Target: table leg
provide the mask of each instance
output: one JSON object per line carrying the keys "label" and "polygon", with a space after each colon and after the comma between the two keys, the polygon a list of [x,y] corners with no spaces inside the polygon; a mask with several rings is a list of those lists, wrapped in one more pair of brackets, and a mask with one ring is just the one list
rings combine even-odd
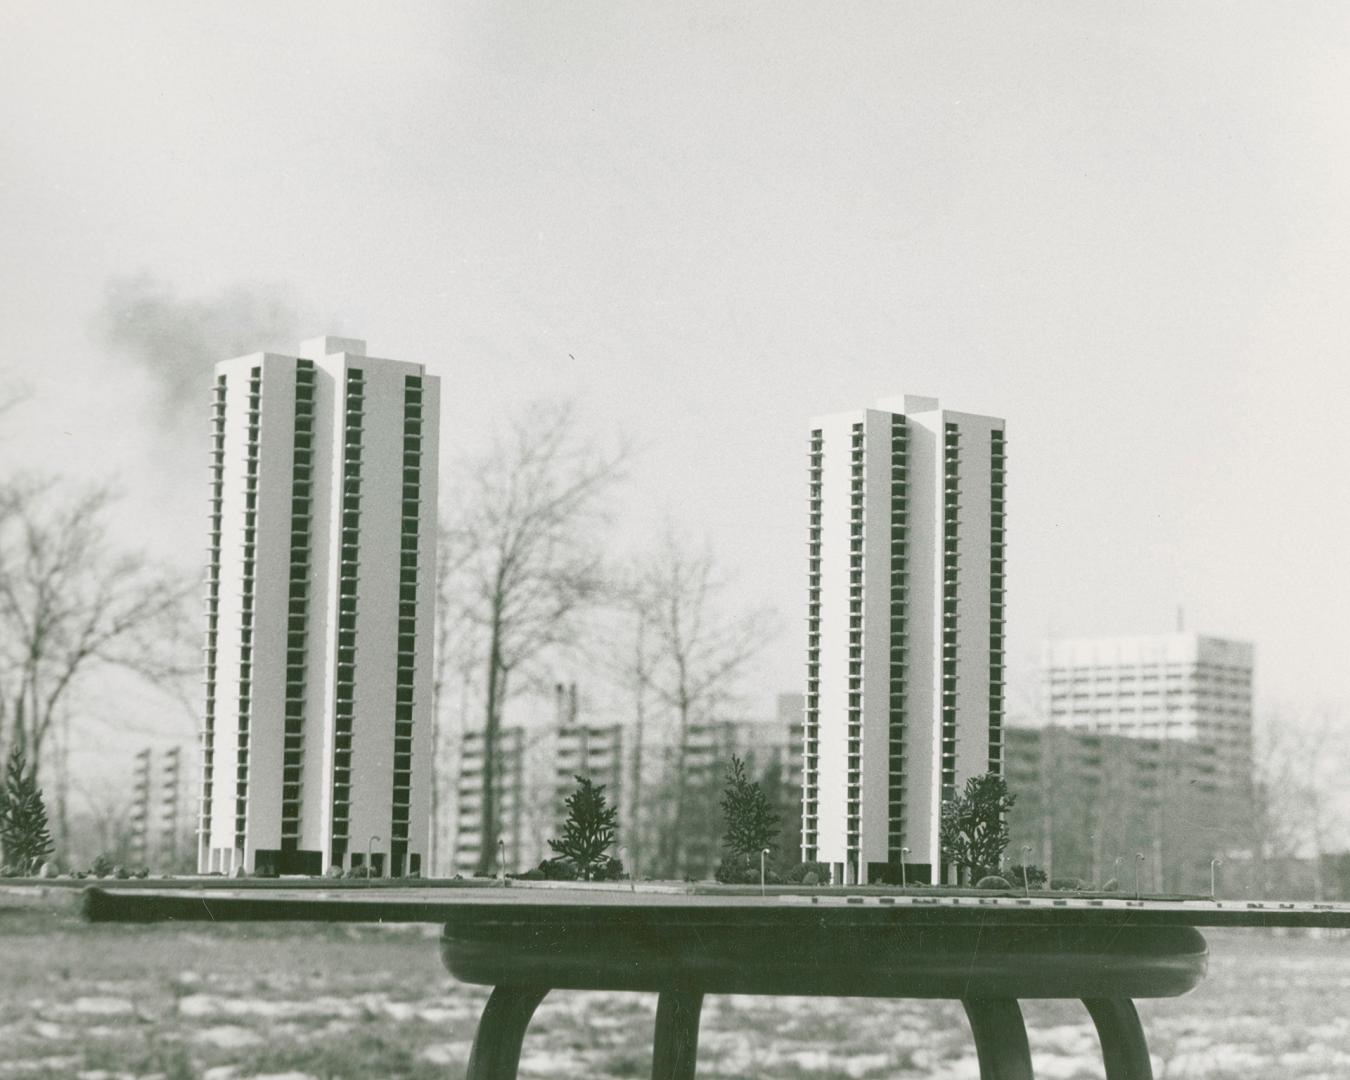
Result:
{"label": "table leg", "polygon": [[1107,1080],[1154,1080],[1144,1033],[1134,1003],[1127,998],[1084,998],[1084,1003],[1097,1029],[1102,1049]]}
{"label": "table leg", "polygon": [[1025,1026],[1018,1002],[1014,999],[988,998],[984,999],[963,999],[962,1003],[966,1011],[974,1037],[979,1063],[981,1080],[1034,1080]]}
{"label": "table leg", "polygon": [[505,986],[496,986],[486,1004],[475,1035],[465,1080],[516,1080],[523,1035],[537,1006],[548,992],[548,988]]}
{"label": "table leg", "polygon": [[692,1080],[695,1074],[700,1018],[703,996],[702,992],[682,991],[664,991],[659,996],[656,1018],[652,1073],[652,1080]]}

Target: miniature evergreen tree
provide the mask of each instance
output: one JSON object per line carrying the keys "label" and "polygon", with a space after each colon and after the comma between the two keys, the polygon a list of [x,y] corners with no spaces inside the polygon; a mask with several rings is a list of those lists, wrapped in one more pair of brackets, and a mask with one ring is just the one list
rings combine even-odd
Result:
{"label": "miniature evergreen tree", "polygon": [[34,777],[26,774],[25,760],[19,748],[15,747],[8,761],[4,783],[0,790],[0,847],[3,851],[3,860],[23,874],[33,873],[53,850],[43,798]]}
{"label": "miniature evergreen tree", "polygon": [[559,856],[571,860],[576,866],[583,880],[589,880],[609,862],[605,852],[613,844],[617,822],[617,810],[607,804],[604,785],[597,786],[588,778],[577,776],[578,787],[566,800],[568,815],[563,827],[561,839],[549,839],[549,845]]}
{"label": "miniature evergreen tree", "polygon": [[1002,777],[992,772],[968,778],[963,794],[943,802],[940,829],[940,839],[944,862],[970,871],[971,878],[976,879],[997,868],[1011,836],[1005,817],[1016,801]]}
{"label": "miniature evergreen tree", "polygon": [[746,778],[743,760],[733,755],[726,776],[726,784],[721,801],[726,828],[722,844],[730,855],[746,859],[756,856],[765,848],[774,848],[777,842],[780,818],[758,783]]}

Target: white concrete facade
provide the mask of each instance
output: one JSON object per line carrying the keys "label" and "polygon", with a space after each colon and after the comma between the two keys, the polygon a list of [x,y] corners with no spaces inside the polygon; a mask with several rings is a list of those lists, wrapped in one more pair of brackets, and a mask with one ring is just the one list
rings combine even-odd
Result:
{"label": "white concrete facade", "polygon": [[1004,421],[941,409],[934,398],[909,397],[881,401],[876,408],[818,418],[811,425],[807,691],[804,716],[803,859],[831,863],[833,879],[850,884],[898,876],[902,858],[913,880],[935,879],[942,874],[938,837],[941,801],[973,775],[1000,768],[1003,714],[1004,536]]}
{"label": "white concrete facade", "polygon": [[439,380],[420,365],[367,357],[363,341],[321,337],[302,346],[298,356],[260,353],[216,365],[212,422],[211,527],[207,584],[206,705],[202,741],[202,807],[198,858],[200,871],[308,873],[363,864],[371,852],[380,873],[420,873],[427,848],[429,821],[432,644],[434,639]]}

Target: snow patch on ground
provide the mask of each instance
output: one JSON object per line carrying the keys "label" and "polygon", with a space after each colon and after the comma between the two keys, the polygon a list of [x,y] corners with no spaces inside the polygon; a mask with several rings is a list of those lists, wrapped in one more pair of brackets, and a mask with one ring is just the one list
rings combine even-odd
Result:
{"label": "snow patch on ground", "polygon": [[420,1008],[417,1012],[417,1018],[425,1023],[435,1025],[447,1025],[470,1018],[476,1018],[481,1010],[481,1003],[445,1004]]}
{"label": "snow patch on ground", "polygon": [[223,1049],[238,1049],[259,1045],[263,1040],[262,1035],[251,1029],[237,1025],[220,1025],[202,1029],[194,1033],[193,1041],[210,1045]]}
{"label": "snow patch on ground", "polygon": [[178,999],[179,1015],[196,1018],[219,1016],[283,1019],[302,1017],[354,1017],[360,1015],[363,1002],[359,999],[341,999],[333,997],[320,997],[305,1001],[272,1000],[252,998],[230,998],[207,994],[194,994]]}
{"label": "snow patch on ground", "polygon": [[106,1016],[131,1014],[135,1011],[133,1003],[127,999],[110,997],[78,997],[69,1007],[69,1011],[87,1015],[102,1015]]}
{"label": "snow patch on ground", "polygon": [[522,1055],[519,1070],[522,1075],[534,1075],[555,1078],[576,1074],[575,1062],[569,1055],[548,1051],[537,1051]]}
{"label": "snow patch on ground", "polygon": [[291,1072],[264,1074],[255,1074],[248,1078],[248,1080],[319,1080],[310,1074],[296,1071]]}
{"label": "snow patch on ground", "polygon": [[69,1074],[75,1070],[81,1062],[79,1055],[68,1055],[4,1061],[0,1061],[0,1071],[7,1073],[46,1072],[58,1074]]}
{"label": "snow patch on ground", "polygon": [[1260,1066],[1269,1063],[1269,1058],[1246,1047],[1213,1043],[1200,1052],[1185,1052],[1172,1055],[1166,1062],[1165,1075],[1194,1076],[1225,1075],[1229,1073],[1236,1075],[1260,1075]]}
{"label": "snow patch on ground", "polygon": [[417,1060],[440,1066],[462,1065],[467,1062],[471,1047],[471,1041],[462,1041],[431,1044],[423,1048],[417,1055]]}
{"label": "snow patch on ground", "polygon": [[934,1070],[925,1074],[925,1080],[980,1080],[980,1071],[978,1061],[974,1055],[952,1059],[944,1062],[939,1065],[934,1066]]}

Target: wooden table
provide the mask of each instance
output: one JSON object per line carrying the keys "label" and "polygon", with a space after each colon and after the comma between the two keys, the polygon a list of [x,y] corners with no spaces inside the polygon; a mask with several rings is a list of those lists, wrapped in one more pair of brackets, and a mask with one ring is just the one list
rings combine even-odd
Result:
{"label": "wooden table", "polygon": [[456,979],[494,987],[477,1029],[468,1069],[469,1080],[513,1080],[524,1034],[536,1007],[551,990],[578,989],[658,993],[652,1075],[655,1080],[683,1080],[694,1076],[702,999],[708,993],[956,999],[962,1002],[971,1025],[983,1080],[1029,1080],[1033,1076],[1020,999],[1081,998],[1100,1036],[1107,1080],[1152,1080],[1151,1061],[1133,1000],[1181,995],[1196,986],[1206,971],[1207,947],[1199,927],[1350,927],[1350,905],[986,896],[705,895],[610,888],[387,889],[369,887],[320,889],[88,889],[85,912],[92,921],[237,920],[428,922],[444,924],[440,956]]}

